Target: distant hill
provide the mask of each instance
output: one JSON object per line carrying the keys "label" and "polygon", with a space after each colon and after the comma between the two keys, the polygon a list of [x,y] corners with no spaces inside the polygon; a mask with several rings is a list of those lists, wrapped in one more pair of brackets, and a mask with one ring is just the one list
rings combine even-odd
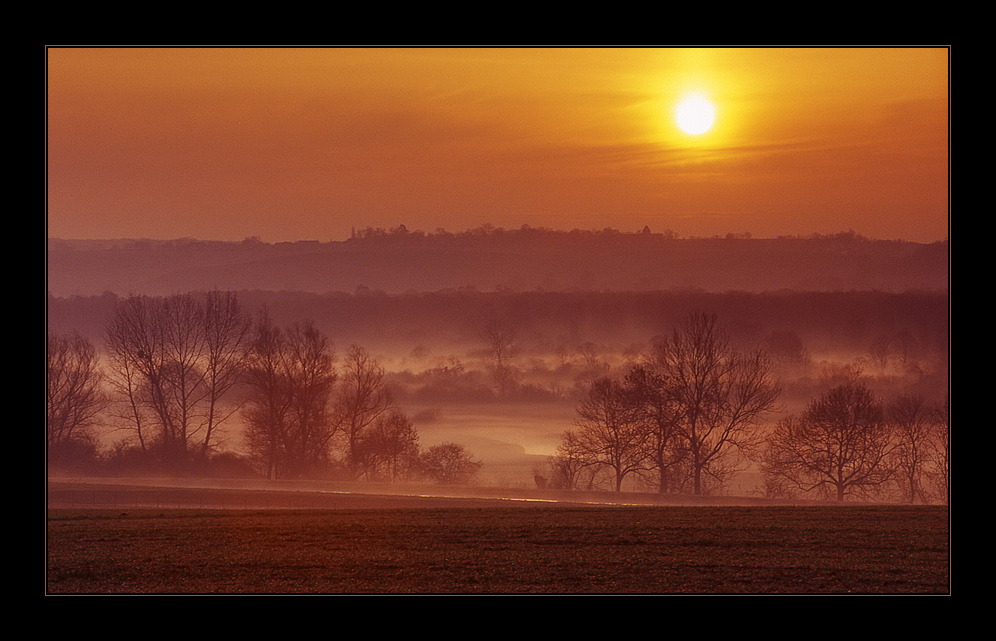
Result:
{"label": "distant hill", "polygon": [[46,276],[49,293],[55,296],[144,293],[155,294],[212,289],[309,292],[314,293],[371,291],[391,294],[459,289],[529,291],[626,291],[699,290],[708,292],[819,291],[875,290],[889,292],[948,289],[948,241],[929,244],[865,239],[852,233],[822,236],[757,239],[741,237],[676,239],[670,234],[546,230],[526,227],[512,231],[487,227],[459,233],[409,232],[402,227],[391,231],[367,229],[344,241],[268,243],[252,238],[238,243],[186,239],[163,241],[132,239],[95,241],[49,239]]}

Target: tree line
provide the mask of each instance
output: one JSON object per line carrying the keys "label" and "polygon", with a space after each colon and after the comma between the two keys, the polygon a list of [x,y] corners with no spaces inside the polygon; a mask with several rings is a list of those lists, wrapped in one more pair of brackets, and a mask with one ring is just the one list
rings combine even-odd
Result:
{"label": "tree line", "polygon": [[211,291],[202,296],[179,294],[163,297],[133,296],[118,300],[104,333],[104,360],[91,342],[77,335],[47,335],[47,453],[50,470],[72,469],[96,461],[96,427],[107,420],[128,434],[111,455],[116,462],[133,461],[143,470],[178,475],[201,473],[219,458],[224,436],[222,425],[238,414],[243,423],[248,458],[254,471],[270,479],[329,477],[396,481],[423,477],[450,483],[470,481],[480,465],[460,444],[447,443],[422,450],[415,425],[390,396],[380,364],[358,345],[351,346],[340,362],[331,340],[310,321],[283,327],[274,324],[264,309],[254,317],[242,308],[233,292]]}
{"label": "tree line", "polygon": [[[946,359],[949,328],[949,305],[947,293],[909,292],[898,294],[876,291],[817,292],[719,293],[684,291],[638,292],[588,292],[582,291],[484,292],[467,290],[426,292],[391,295],[239,291],[239,299],[247,308],[271,308],[275,318],[309,318],[344,344],[376,345],[396,349],[444,335],[450,343],[478,343],[482,320],[501,310],[501,318],[516,329],[520,349],[535,349],[568,336],[578,343],[588,340],[604,343],[645,342],[647,337],[699,310],[708,309],[727,321],[732,341],[741,344],[756,342],[773,332],[790,330],[809,344],[850,351],[876,350],[877,356],[896,357],[900,348],[920,359]],[[47,301],[50,326],[61,331],[79,331],[96,342],[121,298],[109,292],[101,296],[61,298],[50,296]]]}
{"label": "tree line", "polygon": [[[485,227],[467,232],[424,234],[420,232],[369,229],[343,241],[233,242],[185,240],[49,241],[47,288],[56,295],[98,295],[105,291],[138,291],[155,294],[212,289],[278,291],[289,289],[313,293],[368,291],[396,294],[477,288],[483,291],[662,291],[700,289],[710,291],[776,292],[786,290],[813,292],[948,290],[948,242],[927,244],[865,239],[849,234],[820,237],[759,239],[734,233],[722,238],[675,238],[671,233],[557,231],[539,228],[507,229]],[[475,261],[466,261],[467,252],[475,253]]]}
{"label": "tree line", "polygon": [[[66,470],[99,460],[94,433],[102,424],[113,424],[127,435],[107,457],[117,466],[170,474],[200,474],[219,462],[239,463],[226,454],[224,425],[237,416],[242,422],[247,461],[254,473],[271,479],[321,477],[394,481],[427,477],[442,482],[466,482],[481,465],[456,443],[421,449],[416,427],[395,400],[382,365],[358,344],[338,355],[330,338],[311,321],[278,325],[263,307],[251,316],[232,291],[160,297],[134,296],[117,299],[104,329],[102,357],[91,342],[77,335],[48,335],[47,448],[50,470]],[[772,368],[773,341],[746,350],[713,315],[694,311],[616,374],[607,368],[585,381],[574,427],[565,431],[551,463],[553,487],[581,489],[609,486],[619,491],[630,478],[664,493],[713,493],[745,466],[755,464],[764,476],[764,492],[771,497],[880,498],[898,493],[909,503],[946,500],[949,475],[948,410],[911,394],[885,401],[874,395],[859,369],[846,367],[826,372],[820,392],[797,414],[779,417],[781,388]],[[514,323],[494,319],[478,328],[496,397],[506,397],[518,386]]]}
{"label": "tree line", "polygon": [[636,476],[662,493],[684,492],[700,495],[717,488],[748,463],[757,463],[764,477],[766,495],[773,497],[816,497],[842,501],[849,497],[876,499],[900,494],[907,503],[947,502],[949,473],[949,427],[947,406],[931,405],[916,395],[904,395],[888,403],[876,397],[853,366],[824,375],[826,391],[810,401],[802,413],[784,416],[772,426],[766,419],[778,411],[779,384],[773,376],[769,358],[762,349],[744,351],[733,347],[714,314],[694,313],[670,334],[654,340],[649,352],[620,377],[601,377],[593,382],[577,408],[575,427],[564,432],[556,455],[550,458],[554,486],[577,489],[609,485],[618,492],[627,477]]}

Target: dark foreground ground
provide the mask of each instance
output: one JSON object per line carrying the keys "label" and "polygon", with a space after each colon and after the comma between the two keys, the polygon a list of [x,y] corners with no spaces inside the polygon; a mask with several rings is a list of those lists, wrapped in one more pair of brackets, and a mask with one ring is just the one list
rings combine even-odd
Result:
{"label": "dark foreground ground", "polygon": [[319,499],[304,493],[267,498],[272,508],[261,510],[260,495],[238,507],[236,494],[227,495],[228,506],[190,506],[191,492],[148,490],[140,497],[121,488],[93,488],[50,483],[46,540],[46,594],[416,594],[439,595],[521,594],[950,594],[948,511],[946,507],[735,505],[594,505],[463,498],[337,495]]}

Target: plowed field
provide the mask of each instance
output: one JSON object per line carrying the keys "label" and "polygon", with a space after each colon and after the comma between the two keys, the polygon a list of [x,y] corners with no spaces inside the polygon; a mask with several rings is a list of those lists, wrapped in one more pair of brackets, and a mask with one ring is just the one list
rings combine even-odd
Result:
{"label": "plowed field", "polygon": [[948,508],[899,506],[673,505],[624,506],[391,497],[360,503],[343,494],[339,504],[275,509],[194,508],[139,505],[52,507],[48,508],[46,594],[863,594],[950,594]]}

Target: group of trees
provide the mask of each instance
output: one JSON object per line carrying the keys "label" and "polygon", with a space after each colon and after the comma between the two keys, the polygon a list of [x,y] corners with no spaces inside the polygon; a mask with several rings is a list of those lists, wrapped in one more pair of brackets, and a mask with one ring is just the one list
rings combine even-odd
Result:
{"label": "group of trees", "polygon": [[256,472],[268,478],[335,477],[393,481],[426,477],[442,482],[468,482],[480,465],[458,444],[442,444],[422,451],[414,424],[388,394],[383,367],[360,346],[351,346],[340,365],[332,342],[310,321],[279,328],[263,310],[255,320],[240,304],[234,293],[213,291],[202,296],[180,294],[164,297],[133,296],[119,301],[105,330],[106,367],[102,367],[97,350],[82,337],[48,335],[47,448],[51,468],[73,468],[96,451],[95,431],[102,420],[128,432],[115,454],[140,459],[164,473],[185,474],[201,469],[223,446],[223,424],[237,414],[242,418],[247,456]]}
{"label": "group of trees", "polygon": [[593,382],[577,409],[576,427],[565,432],[551,464],[557,485],[570,488],[594,487],[607,482],[617,491],[631,474],[656,487],[660,493],[688,492],[700,495],[718,487],[749,462],[759,463],[769,496],[816,496],[843,501],[847,496],[876,497],[898,489],[906,502],[928,502],[937,496],[946,501],[949,458],[947,408],[931,406],[918,396],[903,396],[888,404],[878,399],[863,381],[859,370],[847,368],[824,380],[827,391],[809,403],[801,415],[787,415],[770,428],[766,418],[778,410],[779,388],[764,350],[744,351],[733,348],[714,315],[695,313],[669,335],[655,340],[649,352],[621,378],[602,377]]}
{"label": "group of trees", "polygon": [[[47,452],[51,469],[75,469],[100,458],[95,434],[109,426],[127,433],[109,456],[138,463],[159,473],[195,474],[222,452],[232,452],[224,425],[236,416],[243,423],[244,459],[256,473],[269,478],[329,477],[394,481],[427,477],[442,482],[467,482],[481,466],[460,445],[444,444],[422,450],[416,428],[392,396],[383,366],[357,344],[338,356],[330,339],[311,321],[278,327],[263,310],[252,316],[231,291],[161,297],[133,296],[117,300],[104,330],[102,351],[77,335],[48,337]],[[802,353],[798,341],[770,340],[757,350],[739,348],[713,314],[691,313],[669,334],[658,338],[621,376],[610,376],[607,368],[586,384],[574,427],[565,432],[552,462],[554,486],[571,488],[610,486],[619,491],[627,479],[636,478],[663,493],[705,494],[716,490],[747,465],[757,465],[769,496],[878,497],[891,493],[910,503],[947,499],[948,465],[948,411],[910,394],[886,402],[877,397],[859,371],[845,368],[827,377],[803,411],[774,420],[781,392],[768,355]],[[517,385],[514,333],[507,322],[486,322],[481,333],[494,390],[501,398]]]}
{"label": "group of trees", "polygon": [[101,372],[96,351],[89,342],[78,336],[49,336],[47,342],[47,386],[46,390],[47,426],[46,446],[49,461],[58,466],[70,465],[75,460],[91,457],[96,447],[91,435],[101,413],[107,405],[107,397],[101,387]]}
{"label": "group of trees", "polygon": [[107,380],[113,398],[122,402],[111,405],[118,417],[127,427],[143,452],[153,452],[170,471],[180,472],[195,458],[202,458],[209,454],[218,438],[218,428],[232,412],[222,401],[236,383],[250,348],[251,322],[232,293],[211,292],[202,300],[188,294],[159,298],[136,296],[121,300],[106,330]]}
{"label": "group of trees", "polygon": [[616,491],[630,474],[655,477],[660,492],[688,489],[696,494],[703,494],[711,478],[723,482],[736,468],[736,452],[747,453],[756,449],[759,423],[774,409],[779,391],[763,351],[743,352],[734,349],[718,325],[715,315],[693,314],[671,334],[654,341],[649,354],[620,381],[605,377],[594,381],[578,408],[576,428],[565,433],[553,466],[572,488],[585,478],[590,483],[596,474],[610,470]]}
{"label": "group of trees", "polygon": [[840,374],[828,377],[828,389],[809,403],[801,414],[787,416],[778,422],[767,439],[761,462],[769,493],[774,495],[813,494],[842,501],[848,496],[873,497],[896,493],[907,503],[927,503],[936,498],[947,501],[950,463],[948,409],[946,405],[932,405],[919,396],[906,393],[887,403],[879,399],[861,379],[859,371],[849,369]]}

